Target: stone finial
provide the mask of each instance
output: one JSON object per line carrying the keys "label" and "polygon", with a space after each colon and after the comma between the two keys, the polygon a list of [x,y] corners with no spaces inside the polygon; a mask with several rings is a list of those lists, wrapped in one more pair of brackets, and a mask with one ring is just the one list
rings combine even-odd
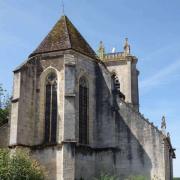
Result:
{"label": "stone finial", "polygon": [[162,118],[161,127],[161,129],[166,129],[166,120],[164,115]]}
{"label": "stone finial", "polygon": [[170,137],[170,133],[168,131],[167,136],[169,139]]}
{"label": "stone finial", "polygon": [[102,41],[101,40],[99,46],[98,51],[98,55],[100,59],[103,59],[104,58],[105,50],[104,46]]}
{"label": "stone finial", "polygon": [[162,118],[161,125],[161,129],[164,135],[166,135],[166,119],[164,115]]}
{"label": "stone finial", "polygon": [[128,42],[128,38],[125,38],[124,50],[124,54],[127,55],[131,54],[130,53],[130,46]]}

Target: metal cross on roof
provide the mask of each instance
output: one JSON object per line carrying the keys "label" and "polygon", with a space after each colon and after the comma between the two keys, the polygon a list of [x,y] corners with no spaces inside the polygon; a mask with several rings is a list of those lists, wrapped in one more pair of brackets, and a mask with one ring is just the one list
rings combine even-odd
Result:
{"label": "metal cross on roof", "polygon": [[61,0],[62,6],[62,14],[64,15],[65,14],[64,7],[64,0]]}

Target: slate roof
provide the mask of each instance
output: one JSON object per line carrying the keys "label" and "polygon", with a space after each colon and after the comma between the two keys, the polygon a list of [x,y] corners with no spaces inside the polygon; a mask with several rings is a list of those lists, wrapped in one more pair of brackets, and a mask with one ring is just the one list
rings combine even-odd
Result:
{"label": "slate roof", "polygon": [[40,44],[37,48],[29,57],[31,57],[37,54],[41,54],[41,53],[58,51],[63,50],[72,49],[88,56],[93,57],[91,58],[97,59],[97,55],[87,42],[75,27],[68,18],[67,16],[62,16],[61,18],[56,24],[53,28],[45,38]]}

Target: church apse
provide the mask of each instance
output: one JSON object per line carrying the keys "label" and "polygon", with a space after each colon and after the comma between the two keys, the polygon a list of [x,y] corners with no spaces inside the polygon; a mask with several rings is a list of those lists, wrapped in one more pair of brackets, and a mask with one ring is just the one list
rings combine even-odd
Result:
{"label": "church apse", "polygon": [[130,175],[142,175],[151,180],[155,177],[161,180],[170,180],[166,177],[172,176],[172,167],[165,170],[165,164],[174,157],[174,151],[171,145],[170,138],[165,135],[139,112],[138,71],[136,67],[137,62],[137,58],[131,54],[130,46],[126,38],[123,52],[118,52],[106,53],[101,41],[98,58],[94,51],[66,16],[62,16],[53,28],[32,54],[29,56],[27,61],[17,68],[14,73],[14,86],[12,104],[10,135],[10,141],[9,148],[14,149],[17,147],[29,149],[32,156],[38,160],[42,165],[46,167],[50,176],[46,179],[55,180],[62,180],[66,179],[71,180],[78,179],[91,180],[102,172],[114,174],[123,179]]}

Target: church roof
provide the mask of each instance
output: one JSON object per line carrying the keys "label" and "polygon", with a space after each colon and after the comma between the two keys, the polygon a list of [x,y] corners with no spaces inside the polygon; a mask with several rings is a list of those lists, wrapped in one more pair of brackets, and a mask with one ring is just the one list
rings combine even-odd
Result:
{"label": "church roof", "polygon": [[41,54],[41,53],[58,51],[63,50],[72,49],[86,55],[91,57],[97,59],[96,53],[94,51],[83,37],[71,22],[68,18],[67,16],[62,16],[61,18],[55,25],[49,33],[45,38],[40,44],[37,48],[30,56],[31,57],[37,54]]}

